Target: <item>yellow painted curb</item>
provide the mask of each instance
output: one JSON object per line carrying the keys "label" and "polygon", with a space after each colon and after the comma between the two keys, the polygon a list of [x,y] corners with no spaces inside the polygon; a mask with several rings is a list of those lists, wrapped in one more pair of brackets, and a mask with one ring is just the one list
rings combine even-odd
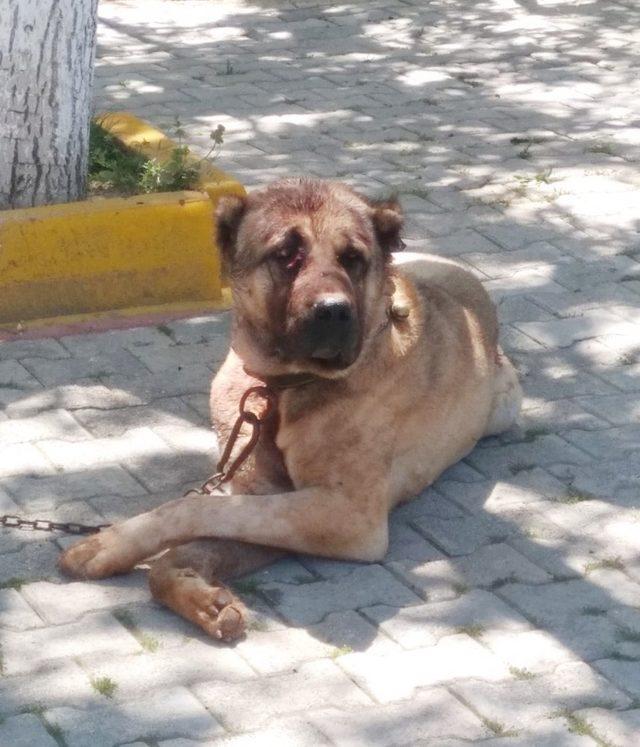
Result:
{"label": "yellow painted curb", "polygon": [[[222,290],[220,253],[214,241],[214,207],[218,199],[225,194],[245,194],[242,185],[209,164],[202,166],[200,184],[201,192],[192,191],[139,195],[126,198],[96,198],[80,202],[34,208],[0,211],[0,327],[20,326],[69,322],[92,314],[117,310],[137,316],[191,304],[195,311],[228,306],[230,297]],[[147,152],[147,148],[168,157],[176,144],[150,125],[128,114],[111,114],[100,118],[102,124],[108,117],[108,129],[126,145]]]}

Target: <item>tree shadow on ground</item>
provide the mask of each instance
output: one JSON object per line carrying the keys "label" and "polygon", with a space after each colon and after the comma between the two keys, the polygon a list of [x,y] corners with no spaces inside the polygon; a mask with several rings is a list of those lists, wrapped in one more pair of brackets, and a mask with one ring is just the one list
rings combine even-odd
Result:
{"label": "tree shadow on ground", "polygon": [[[245,650],[279,627],[304,631],[336,660],[354,679],[369,686],[360,653],[382,654],[392,638],[409,648],[433,645],[451,630],[496,652],[520,672],[537,673],[525,650],[533,627],[543,633],[552,665],[579,660],[592,662],[618,685],[614,662],[638,663],[640,554],[637,541],[640,425],[628,411],[629,394],[640,390],[640,358],[628,325],[637,322],[640,224],[630,208],[637,193],[637,146],[630,132],[635,116],[626,98],[634,86],[636,56],[626,36],[637,28],[638,12],[630,5],[518,2],[519,11],[457,3],[395,9],[364,6],[284,8],[269,3],[242,13],[216,8],[209,27],[197,26],[189,36],[173,23],[143,29],[109,6],[101,19],[108,39],[99,68],[100,102],[155,118],[179,114],[193,143],[205,145],[208,129],[221,121],[228,129],[222,165],[251,184],[294,173],[336,177],[372,191],[394,189],[404,199],[408,214],[407,242],[411,248],[457,257],[481,275],[500,306],[505,347],[521,368],[526,398],[520,429],[484,442],[419,498],[393,514],[391,553],[383,565],[364,566],[302,557],[285,561],[239,585],[258,614]],[[205,476],[213,462],[204,449],[170,447],[136,455],[134,465],[89,465],[73,474],[35,476],[49,482],[37,507],[57,509],[64,487],[78,483],[77,496],[109,520],[130,514]],[[78,382],[98,399],[109,391],[121,391],[123,406],[138,401],[139,427],[177,417],[188,431],[202,422],[212,365],[206,365],[207,350],[219,355],[219,336],[203,334],[202,359],[187,369],[145,375],[109,374]],[[170,614],[146,604],[131,609],[142,629],[161,640],[177,629],[205,641]],[[592,690],[552,695],[559,709],[601,705],[608,689],[592,679]],[[36,483],[22,474],[3,482],[8,495],[27,508]],[[64,385],[50,388],[51,400],[39,400],[33,411],[70,407]],[[82,485],[112,478],[115,469],[124,481],[118,498]],[[110,402],[103,417],[105,433],[126,415]],[[124,58],[111,45],[129,38],[140,45]],[[16,391],[12,416],[35,394]],[[325,618],[321,604],[343,607],[344,617]],[[73,501],[57,516],[78,518]],[[519,645],[520,653],[500,647],[500,637]],[[215,679],[217,672],[204,670],[194,681]],[[599,103],[608,86],[622,92]],[[148,474],[158,474],[159,483],[144,483]],[[430,684],[416,673],[416,687]]]}

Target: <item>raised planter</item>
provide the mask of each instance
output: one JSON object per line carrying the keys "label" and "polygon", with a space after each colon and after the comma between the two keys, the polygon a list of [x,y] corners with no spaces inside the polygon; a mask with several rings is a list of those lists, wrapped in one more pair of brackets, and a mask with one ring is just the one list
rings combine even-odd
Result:
{"label": "raised planter", "polygon": [[[10,331],[48,324],[64,324],[89,315],[113,313],[117,316],[154,313],[181,314],[229,306],[229,297],[222,284],[220,254],[214,238],[214,212],[217,201],[225,194],[245,194],[242,185],[208,163],[200,168],[199,191],[170,192],[119,198],[94,198],[81,202],[0,212],[0,330]],[[100,117],[100,123],[126,145],[161,160],[168,157],[177,144],[154,128],[129,114],[115,113]]]}

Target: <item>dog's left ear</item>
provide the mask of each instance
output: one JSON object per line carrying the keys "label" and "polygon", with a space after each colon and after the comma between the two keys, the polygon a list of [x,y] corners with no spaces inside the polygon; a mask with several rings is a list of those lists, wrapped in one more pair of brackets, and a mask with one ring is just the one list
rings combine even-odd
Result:
{"label": "dog's left ear", "polygon": [[387,254],[394,252],[401,251],[405,245],[400,236],[404,221],[402,209],[397,199],[392,199],[388,200],[370,201],[371,213],[371,217],[377,240],[384,253]]}
{"label": "dog's left ear", "polygon": [[224,258],[227,262],[231,261],[235,252],[236,242],[239,227],[246,210],[246,196],[229,195],[221,198],[216,210],[217,240],[222,252]]}

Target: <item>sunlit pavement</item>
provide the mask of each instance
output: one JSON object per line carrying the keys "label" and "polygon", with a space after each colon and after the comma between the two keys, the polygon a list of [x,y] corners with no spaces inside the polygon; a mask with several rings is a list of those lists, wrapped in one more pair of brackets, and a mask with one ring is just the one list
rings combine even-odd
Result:
{"label": "sunlit pavement", "polygon": [[[252,188],[280,176],[307,174],[344,180],[372,195],[397,192],[406,208],[408,248],[456,257],[479,274],[499,305],[503,343],[521,371],[526,400],[519,428],[488,441],[393,518],[391,550],[384,564],[361,565],[293,557],[238,585],[255,615],[246,641],[223,648],[150,601],[143,572],[99,583],[70,583],[58,577],[54,563],[64,540],[12,530],[0,533],[0,717],[0,745],[207,745],[348,745],[635,745],[640,743],[640,237],[640,156],[639,11],[635,2],[554,2],[550,0],[330,3],[101,0],[95,110],[129,110],[170,131],[177,116],[192,148],[206,154],[210,131],[222,123],[227,131],[218,164]],[[225,352],[229,318],[224,314],[132,330],[0,344],[0,511],[93,523],[129,516],[173,496],[211,472],[217,445],[207,426],[208,385]]]}

